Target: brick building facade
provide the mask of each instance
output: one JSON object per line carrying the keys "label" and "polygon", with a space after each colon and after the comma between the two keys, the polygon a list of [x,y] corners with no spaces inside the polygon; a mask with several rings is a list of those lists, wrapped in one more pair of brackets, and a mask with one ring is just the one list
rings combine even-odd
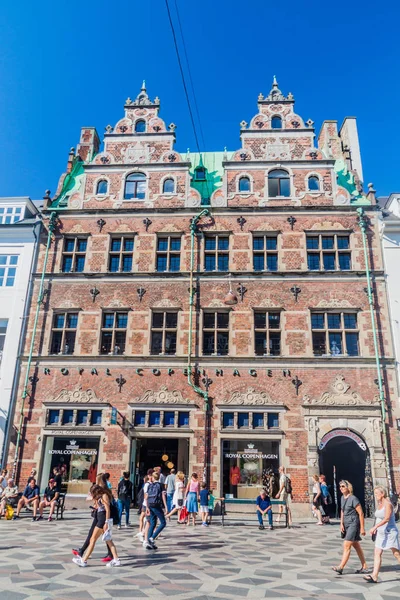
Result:
{"label": "brick building facade", "polygon": [[[124,469],[131,468],[136,484],[149,466],[159,465],[204,473],[217,493],[239,498],[252,497],[282,463],[293,480],[295,514],[309,512],[310,475],[322,468],[332,484],[334,465],[338,476],[353,479],[358,494],[367,504],[372,482],[388,483],[381,409],[379,402],[371,316],[366,291],[366,268],[357,208],[363,206],[367,220],[367,240],[374,285],[375,313],[388,413],[387,430],[392,481],[398,478],[399,435],[394,425],[399,406],[389,401],[397,395],[374,193],[362,192],[362,172],[355,119],[346,119],[339,132],[335,121],[325,121],[316,143],[312,120],[306,122],[294,112],[294,96],[282,94],[275,80],[270,94],[258,97],[258,112],[249,122],[241,122],[241,146],[238,151],[183,155],[174,150],[175,124],[167,126],[159,115],[159,100],[150,101],[144,86],[135,101],[126,100],[124,117],[113,127],[106,127],[103,151],[95,128],[84,127],[76,152],[72,149],[55,197],[46,201],[44,225],[55,211],[58,221],[45,266],[45,231],[36,274],[36,299],[43,267],[47,292],[40,307],[28,397],[22,405],[21,396],[36,306],[32,304],[9,456],[13,463],[20,410],[24,416],[22,440],[17,454],[20,481],[36,466],[43,487],[53,466],[63,464],[69,493],[85,493],[97,469],[110,471],[114,484]],[[191,294],[191,222],[205,208],[193,229],[193,286]],[[189,329],[192,309],[191,365],[188,370]]]}

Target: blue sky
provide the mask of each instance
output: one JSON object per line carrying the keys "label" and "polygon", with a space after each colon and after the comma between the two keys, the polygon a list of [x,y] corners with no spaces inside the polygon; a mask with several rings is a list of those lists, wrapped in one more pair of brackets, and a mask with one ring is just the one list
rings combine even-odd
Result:
{"label": "blue sky", "polygon": [[[393,2],[354,1],[333,3],[287,1],[279,4],[249,0],[204,0],[200,3],[176,0],[179,7],[207,150],[236,149],[239,145],[239,124],[242,119],[249,121],[255,112],[258,92],[268,93],[274,73],[284,94],[290,91],[295,95],[297,112],[306,119],[313,118],[318,129],[324,119],[334,119],[341,123],[345,116],[357,116],[363,161],[365,185],[372,180],[380,196],[399,189],[400,120],[398,114],[400,93],[398,27],[400,8]],[[41,198],[47,187],[54,193],[59,176],[65,169],[69,148],[78,144],[81,126],[96,126],[101,138],[107,124],[114,124],[122,115],[125,98],[136,96],[145,77],[150,97],[158,95],[161,100],[161,118],[177,124],[177,150],[196,149],[175,53],[164,0],[139,1],[71,0],[5,1],[0,8],[1,35],[0,40],[0,196],[28,195],[34,199]],[[175,0],[169,0],[173,11]]]}

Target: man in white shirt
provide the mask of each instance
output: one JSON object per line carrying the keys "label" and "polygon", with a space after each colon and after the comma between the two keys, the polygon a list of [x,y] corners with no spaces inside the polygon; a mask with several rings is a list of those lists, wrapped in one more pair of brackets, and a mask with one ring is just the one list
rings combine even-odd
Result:
{"label": "man in white shirt", "polygon": [[[288,523],[290,527],[292,524],[292,520],[291,511],[289,507],[290,497],[286,490],[288,477],[285,473],[285,467],[281,466],[280,465],[279,470],[280,479],[279,477],[279,491],[275,498],[286,502],[286,507],[288,518]],[[278,517],[276,520],[279,524],[280,518],[283,513],[284,505],[279,505],[279,510]]]}

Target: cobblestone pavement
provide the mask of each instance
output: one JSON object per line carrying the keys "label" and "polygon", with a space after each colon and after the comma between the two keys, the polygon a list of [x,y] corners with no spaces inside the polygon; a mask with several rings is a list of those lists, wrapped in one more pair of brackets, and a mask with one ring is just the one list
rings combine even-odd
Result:
{"label": "cobblestone pavement", "polygon": [[[72,563],[71,549],[83,541],[91,520],[79,512],[70,512],[59,522],[32,522],[29,516],[16,522],[0,521],[0,600],[21,600],[28,598],[35,600],[104,600],[112,598],[147,598],[158,599],[172,596],[183,599],[203,600],[221,598],[281,599],[358,600],[388,600],[400,597],[400,569],[390,553],[385,553],[380,585],[368,585],[353,571],[360,566],[355,555],[351,559],[342,578],[331,571],[331,566],[338,564],[341,551],[341,543],[338,525],[319,527],[312,523],[288,530],[282,529],[259,531],[257,525],[220,527],[217,523],[206,529],[200,526],[185,528],[173,522],[164,531],[157,551],[145,551],[134,537],[137,528],[116,530],[114,537],[122,563],[120,568],[108,569],[99,559],[104,553],[104,544],[100,541],[87,568],[83,569]],[[373,543],[367,538],[363,543],[369,564],[372,564]]]}

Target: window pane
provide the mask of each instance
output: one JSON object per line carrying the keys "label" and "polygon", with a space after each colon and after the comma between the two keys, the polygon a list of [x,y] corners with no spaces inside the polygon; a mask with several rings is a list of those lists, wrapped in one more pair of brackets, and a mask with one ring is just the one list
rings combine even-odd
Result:
{"label": "window pane", "polygon": [[111,251],[120,251],[121,247],[121,239],[117,238],[119,239],[112,239],[111,244]]}
{"label": "window pane", "polygon": [[114,313],[105,313],[103,316],[103,328],[112,328],[114,323]]}
{"label": "window pane", "polygon": [[127,313],[117,313],[116,318],[116,328],[125,328],[127,327],[127,323],[128,317]]}
{"label": "window pane", "polygon": [[108,186],[107,181],[103,180],[102,180],[98,182],[97,187],[97,194],[106,194],[107,192],[107,188]]}
{"label": "window pane", "polygon": [[101,339],[101,354],[108,354],[111,352],[112,344],[112,333],[110,332],[102,332]]}
{"label": "window pane", "polygon": [[264,237],[254,237],[253,240],[253,249],[256,250],[260,250],[264,249]]}
{"label": "window pane", "polygon": [[163,326],[163,321],[164,313],[160,312],[154,312],[153,315],[152,320],[152,324],[153,328],[162,328]]}
{"label": "window pane", "polygon": [[144,181],[138,181],[136,185],[136,193],[135,197],[139,199],[143,199],[145,198],[146,188],[146,182]]}
{"label": "window pane", "polygon": [[203,318],[203,324],[204,328],[214,328],[215,324],[215,313],[211,313],[205,312]]}
{"label": "window pane", "polygon": [[167,411],[165,412],[164,413],[164,426],[169,427],[167,426],[172,427],[175,425],[175,416],[174,411]]}
{"label": "window pane", "polygon": [[347,352],[349,356],[357,356],[359,355],[358,334],[356,333],[346,333],[346,342]]}
{"label": "window pane", "polygon": [[229,269],[229,259],[228,255],[219,255],[218,258],[218,270],[221,271],[228,271]]}
{"label": "window pane", "polygon": [[134,424],[136,426],[144,426],[145,424],[145,411],[135,411]]}
{"label": "window pane", "polygon": [[65,256],[63,257],[62,268],[62,272],[70,272],[72,267],[72,256]]}
{"label": "window pane", "polygon": [[267,257],[267,270],[270,271],[277,271],[278,267],[278,256],[275,254],[268,254]]}
{"label": "window pane", "polygon": [[160,412],[158,411],[151,411],[149,415],[149,425],[152,426],[160,426],[161,423],[160,418]]}
{"label": "window pane", "polygon": [[163,192],[166,193],[173,193],[174,191],[174,180],[170,179],[166,179],[164,182],[163,187]]}
{"label": "window pane", "polygon": [[180,256],[178,255],[170,255],[170,271],[173,272],[178,272],[180,269]]}
{"label": "window pane", "polygon": [[167,259],[166,255],[160,255],[162,256],[157,256],[157,261],[156,270],[159,272],[163,272],[167,271]]}
{"label": "window pane", "polygon": [[335,254],[333,253],[323,253],[323,257],[324,267],[325,270],[335,270]]}
{"label": "window pane", "polygon": [[132,238],[125,238],[124,241],[124,250],[127,251],[133,251],[134,247],[134,239]]}
{"label": "window pane", "polygon": [[86,410],[78,410],[77,417],[77,425],[87,425],[88,423],[88,411]]}
{"label": "window pane", "polygon": [[73,422],[73,417],[74,411],[69,409],[63,411],[63,425],[68,424],[72,424]]}
{"label": "window pane", "polygon": [[51,425],[58,424],[59,422],[59,410],[51,409],[49,412],[48,424]]}
{"label": "window pane", "polygon": [[216,270],[216,266],[215,255],[213,254],[209,255],[205,255],[205,270],[208,271],[212,271]]}
{"label": "window pane", "polygon": [[312,333],[313,345],[313,351],[314,355],[325,355],[326,353],[326,338],[325,333],[320,333],[314,332]]}
{"label": "window pane", "polygon": [[65,314],[56,314],[54,317],[54,325],[52,325],[56,328],[62,328],[64,325]]}
{"label": "window pane", "polygon": [[350,254],[346,253],[339,253],[339,266],[340,270],[350,270],[351,268],[351,259]]}
{"label": "window pane", "polygon": [[64,250],[66,252],[73,252],[75,243],[75,240],[70,238],[68,239],[69,238],[65,239]]}
{"label": "window pane", "polygon": [[309,253],[307,254],[308,268],[310,270],[319,270],[320,268],[320,259],[319,254]]}
{"label": "window pane", "polygon": [[216,238],[214,237],[206,237],[205,240],[205,249],[208,250],[215,250],[216,248]]}
{"label": "window pane", "polygon": [[324,327],[324,314],[320,313],[315,313],[311,315],[312,328],[315,329],[323,329]]}
{"label": "window pane", "polygon": [[232,412],[224,412],[223,415],[223,428],[233,427],[234,425],[234,413]]}
{"label": "window pane", "polygon": [[278,196],[279,188],[279,181],[276,179],[270,179],[269,177],[268,182],[268,193],[269,197],[274,197]]}
{"label": "window pane", "polygon": [[247,192],[250,191],[250,180],[246,177],[242,177],[239,181],[239,191]]}
{"label": "window pane", "polygon": [[122,354],[125,352],[126,336],[126,331],[117,331],[115,334],[115,345],[113,349],[112,350],[114,354]]}
{"label": "window pane", "polygon": [[67,316],[67,328],[76,328],[77,326],[78,318],[78,314],[74,313],[68,313]]}
{"label": "window pane", "polygon": [[264,256],[260,254],[260,255],[257,254],[253,256],[253,267],[255,271],[263,271],[264,269]]}
{"label": "window pane", "polygon": [[335,314],[337,313],[332,314],[328,313],[327,318],[328,316],[328,328],[331,329],[340,329],[340,314]]}
{"label": "window pane", "polygon": [[151,354],[160,354],[162,351],[162,332],[154,332],[153,330],[151,340]]}
{"label": "window pane", "polygon": [[[9,270],[7,279],[6,280],[6,287],[11,287],[14,285],[15,281],[15,270]],[[9,272],[11,271],[14,271],[14,273]]]}
{"label": "window pane", "polygon": [[322,236],[322,249],[333,249],[334,247],[334,237],[332,236]]}
{"label": "window pane", "polygon": [[279,414],[277,413],[268,413],[268,428],[275,428],[279,427]]}
{"label": "window pane", "polygon": [[267,237],[266,240],[266,246],[267,250],[276,250],[277,248],[277,238],[273,237]]}
{"label": "window pane", "polygon": [[126,181],[125,185],[125,189],[124,198],[127,199],[132,199],[134,196],[135,187],[135,183],[128,181]]}
{"label": "window pane", "polygon": [[219,332],[217,335],[217,354],[220,355],[227,355],[229,351],[229,336],[228,332],[222,333]]}
{"label": "window pane", "polygon": [[76,272],[83,272],[85,263],[85,256],[83,255],[77,255],[76,258],[76,266],[75,268]]}
{"label": "window pane", "polygon": [[220,328],[228,328],[229,326],[229,313],[225,312],[221,312],[217,313],[217,327]]}
{"label": "window pane", "polygon": [[177,318],[178,314],[176,313],[166,313],[166,327],[169,328],[176,328],[177,326]]}
{"label": "window pane", "polygon": [[266,313],[262,312],[258,312],[254,313],[254,325],[256,329],[265,329],[266,327]]}
{"label": "window pane", "polygon": [[181,239],[179,238],[171,238],[170,241],[170,250],[175,251],[180,251],[181,247]]}
{"label": "window pane", "polygon": [[17,265],[18,261],[18,256],[12,255],[10,257],[10,265]]}
{"label": "window pane", "polygon": [[280,195],[285,197],[289,197],[290,195],[290,179],[288,178],[284,178],[286,179],[280,179]]}
{"label": "window pane", "polygon": [[255,354],[257,355],[261,355],[261,356],[267,353],[266,343],[267,345],[266,336],[266,332],[255,331]]}
{"label": "window pane", "polygon": [[64,342],[64,346],[62,350],[63,354],[73,354],[75,345],[76,333],[75,331],[69,331],[65,333]]}
{"label": "window pane", "polygon": [[357,316],[354,314],[346,314],[345,312],[344,317],[344,325],[345,329],[356,329],[357,327]]}
{"label": "window pane", "polygon": [[274,129],[278,129],[282,128],[282,121],[281,117],[277,116],[273,116],[271,120],[271,128]]}
{"label": "window pane", "polygon": [[50,351],[51,354],[58,354],[61,352],[62,336],[62,332],[60,331],[55,331],[57,332],[53,332],[52,339],[52,341]]}
{"label": "window pane", "polygon": [[269,336],[269,352],[272,356],[276,356],[280,355],[280,342],[281,336],[280,332],[278,333],[270,333]]}
{"label": "window pane", "polygon": [[77,251],[80,252],[85,252],[87,248],[87,240],[85,239],[78,239],[77,242]]}
{"label": "window pane", "polygon": [[253,413],[253,427],[256,428],[263,428],[264,426],[264,413]]}
{"label": "window pane", "polygon": [[227,237],[219,237],[218,240],[218,249],[221,250],[228,250],[229,248],[229,238]]}
{"label": "window pane", "polygon": [[122,271],[125,272],[130,272],[132,269],[132,256],[123,256],[122,261]]}
{"label": "window pane", "polygon": [[280,327],[280,313],[269,313],[268,318],[269,324],[269,328],[272,329],[276,329]]}
{"label": "window pane", "polygon": [[349,247],[349,236],[337,236],[337,245],[338,249],[348,249]]}
{"label": "window pane", "polygon": [[145,132],[146,128],[146,123],[143,119],[139,120],[135,123],[135,132],[141,133]]}
{"label": "window pane", "polygon": [[179,412],[178,417],[178,426],[181,427],[188,427],[189,425],[189,412]]}
{"label": "window pane", "polygon": [[332,355],[336,355],[343,354],[342,339],[342,334],[340,333],[329,333],[329,346],[330,352]]}
{"label": "window pane", "polygon": [[319,238],[317,237],[311,237],[307,236],[306,241],[307,249],[318,249],[319,247]]}
{"label": "window pane", "polygon": [[308,180],[308,187],[310,191],[318,191],[320,188],[319,181],[318,177],[314,176],[310,176]]}
{"label": "window pane", "polygon": [[0,265],[6,265],[7,263],[7,255],[0,255]]}
{"label": "window pane", "polygon": [[238,427],[241,428],[248,428],[249,426],[249,413],[240,413],[242,412],[238,413]]}
{"label": "window pane", "polygon": [[158,244],[157,249],[160,251],[167,251],[168,247],[168,238],[158,238]]}
{"label": "window pane", "polygon": [[213,354],[214,352],[214,333],[212,332],[203,332],[203,354],[207,355],[209,354]]}
{"label": "window pane", "polygon": [[110,259],[109,268],[110,272],[118,272],[119,270],[119,263],[120,259],[119,255],[115,256],[111,256]]}
{"label": "window pane", "polygon": [[91,425],[101,425],[102,423],[102,411],[100,410],[92,410],[91,421]]}
{"label": "window pane", "polygon": [[176,332],[166,332],[165,337],[165,353],[168,354],[173,355],[171,354],[176,354]]}

